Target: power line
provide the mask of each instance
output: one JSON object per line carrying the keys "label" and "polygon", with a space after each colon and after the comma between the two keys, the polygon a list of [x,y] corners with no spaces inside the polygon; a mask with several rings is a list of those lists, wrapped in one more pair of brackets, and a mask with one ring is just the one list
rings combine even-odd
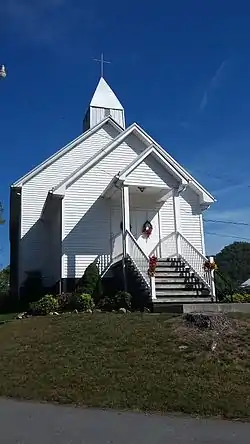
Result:
{"label": "power line", "polygon": [[230,221],[216,220],[208,219],[204,219],[205,222],[214,223],[230,224],[233,225],[250,226],[250,223],[240,222]]}
{"label": "power line", "polygon": [[223,234],[219,233],[211,232],[206,231],[205,234],[218,236],[223,237],[232,238],[242,240],[249,241],[250,243],[250,238],[248,238],[237,236],[227,234]]}

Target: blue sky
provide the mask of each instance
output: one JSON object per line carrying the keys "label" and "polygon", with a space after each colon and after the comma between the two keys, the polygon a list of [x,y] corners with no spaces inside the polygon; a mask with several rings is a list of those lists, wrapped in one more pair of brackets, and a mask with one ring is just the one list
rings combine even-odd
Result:
{"label": "blue sky", "polygon": [[[14,181],[75,137],[80,134],[85,111],[99,76],[99,65],[92,59],[100,56],[101,51],[112,64],[105,66],[105,77],[125,107],[127,123],[136,121],[164,146],[168,151],[215,195],[218,201],[204,216],[211,219],[250,223],[250,128],[249,124],[250,108],[250,5],[248,1],[212,0],[208,2],[179,0],[173,2],[156,0],[152,2],[127,0],[122,6],[112,0],[107,3],[100,0],[84,3],[79,0],[7,0],[0,3],[1,26],[0,31],[1,44],[0,63],[4,63],[8,71],[8,77],[0,83],[1,101],[0,112],[1,164],[0,199],[4,202],[6,220],[8,220],[9,186]],[[235,240],[250,239],[250,226],[205,222],[207,253],[213,253]],[[9,259],[8,228],[7,224],[0,228],[0,265],[6,265]]]}

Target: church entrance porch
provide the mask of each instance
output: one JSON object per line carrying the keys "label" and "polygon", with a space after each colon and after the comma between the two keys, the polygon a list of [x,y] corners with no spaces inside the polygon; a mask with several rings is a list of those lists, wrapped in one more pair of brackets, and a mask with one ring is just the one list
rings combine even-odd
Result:
{"label": "church entrance porch", "polygon": [[[123,195],[124,189],[120,190],[116,194],[110,201],[111,209],[111,257],[115,259],[122,256],[126,247],[125,234],[127,230],[138,246],[148,258],[160,243],[160,209],[163,203],[156,201],[162,198],[162,190],[155,188],[146,189],[135,187],[127,187],[126,194],[127,203],[125,204]],[[146,226],[150,226],[150,234],[147,236],[144,230]]]}
{"label": "church entrance porch", "polygon": [[[207,258],[181,233],[179,197],[184,188],[162,188],[155,186],[142,187],[138,185],[128,185],[124,184],[114,186],[108,197],[110,204],[111,233],[110,237],[111,249],[111,264],[124,260],[128,265],[127,270],[137,275],[145,287],[145,290],[150,292],[152,302],[156,301],[160,303],[206,301],[215,295],[213,273],[204,270],[204,264]],[[152,255],[157,257],[157,267],[153,274],[149,273]],[[146,223],[151,228],[148,237],[144,231]],[[166,204],[168,209],[166,214]]]}

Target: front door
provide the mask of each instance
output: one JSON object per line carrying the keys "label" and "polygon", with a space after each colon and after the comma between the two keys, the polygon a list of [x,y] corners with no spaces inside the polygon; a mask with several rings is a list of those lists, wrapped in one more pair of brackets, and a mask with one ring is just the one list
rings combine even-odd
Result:
{"label": "front door", "polygon": [[[139,245],[147,256],[149,256],[159,242],[160,238],[159,233],[159,219],[158,210],[148,210],[136,208],[135,209],[131,208],[130,216],[131,228],[132,233]],[[149,238],[145,238],[142,233],[143,226],[146,221],[149,221],[152,225],[153,229],[151,234]]]}

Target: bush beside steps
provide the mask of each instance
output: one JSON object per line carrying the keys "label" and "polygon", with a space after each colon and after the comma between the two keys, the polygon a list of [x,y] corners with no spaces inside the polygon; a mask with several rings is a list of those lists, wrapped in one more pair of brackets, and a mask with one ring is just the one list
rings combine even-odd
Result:
{"label": "bush beside steps", "polygon": [[231,295],[227,295],[222,301],[222,302],[229,303],[250,303],[250,294],[246,293],[234,293]]}
{"label": "bush beside steps", "polygon": [[21,319],[32,316],[58,315],[64,312],[72,312],[77,313],[79,312],[92,313],[95,308],[99,312],[106,312],[127,313],[131,312],[131,304],[132,296],[128,293],[120,290],[115,296],[102,298],[96,306],[95,306],[94,301],[91,295],[86,293],[81,294],[77,293],[69,293],[56,296],[50,295],[46,295],[37,301],[30,304],[29,309],[26,313],[20,313],[17,317],[17,319]]}
{"label": "bush beside steps", "polygon": [[[29,310],[25,313],[21,313],[16,317],[19,319],[30,316],[43,316],[51,314],[59,315],[59,313],[68,312],[91,312],[91,314],[95,307],[97,311],[101,311],[126,313],[131,311],[132,303],[132,297],[130,293],[123,291],[119,291],[113,296],[103,296],[103,290],[98,268],[96,263],[91,263],[86,269],[81,279],[79,279],[75,293],[66,293],[56,296],[48,294],[42,297],[38,300],[36,291],[33,298],[33,302],[29,304]],[[31,295],[31,302],[32,300],[32,293]]]}

